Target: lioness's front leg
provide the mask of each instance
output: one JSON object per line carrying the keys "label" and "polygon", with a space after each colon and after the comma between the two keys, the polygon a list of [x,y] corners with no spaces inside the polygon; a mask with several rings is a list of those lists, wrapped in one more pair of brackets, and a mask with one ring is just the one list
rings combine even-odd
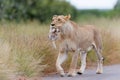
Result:
{"label": "lioness's front leg", "polygon": [[77,64],[78,56],[79,51],[77,51],[73,54],[72,59],[72,60],[68,74],[69,77],[77,75],[76,74],[76,68]]}
{"label": "lioness's front leg", "polygon": [[65,75],[63,68],[61,66],[62,63],[66,60],[67,56],[68,55],[66,51],[60,51],[56,62],[56,66],[57,70],[63,78],[64,74]]}
{"label": "lioness's front leg", "polygon": [[86,52],[82,52],[80,53],[81,61],[81,66],[78,72],[76,73],[81,74],[84,72],[84,71],[86,67],[86,59],[87,53]]}

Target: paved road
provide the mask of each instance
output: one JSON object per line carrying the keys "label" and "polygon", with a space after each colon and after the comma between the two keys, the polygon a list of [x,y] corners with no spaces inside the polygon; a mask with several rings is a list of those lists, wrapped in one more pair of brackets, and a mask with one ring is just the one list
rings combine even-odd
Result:
{"label": "paved road", "polygon": [[84,74],[75,76],[76,77],[70,77],[64,76],[66,77],[59,77],[61,76],[57,74],[51,75],[44,77],[43,76],[43,80],[120,80],[120,65],[115,65],[111,66],[105,66],[104,69],[104,73],[102,74],[95,74],[95,69],[90,70],[86,70]]}

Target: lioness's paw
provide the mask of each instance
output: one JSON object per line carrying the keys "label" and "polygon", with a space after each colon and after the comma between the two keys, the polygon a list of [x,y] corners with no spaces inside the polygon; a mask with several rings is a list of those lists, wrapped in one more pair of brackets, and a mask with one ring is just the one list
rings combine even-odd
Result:
{"label": "lioness's paw", "polygon": [[72,77],[76,76],[76,73],[68,73],[67,75],[68,77]]}
{"label": "lioness's paw", "polygon": [[102,70],[98,70],[97,69],[96,74],[102,74],[104,72]]}
{"label": "lioness's paw", "polygon": [[77,74],[82,75],[83,73],[79,71],[78,70]]}
{"label": "lioness's paw", "polygon": [[62,77],[66,76],[65,75],[64,71],[63,73],[60,73],[61,78]]}
{"label": "lioness's paw", "polygon": [[100,71],[96,71],[96,74],[102,74],[104,72]]}
{"label": "lioness's paw", "polygon": [[63,77],[66,76],[62,74],[59,76]]}
{"label": "lioness's paw", "polygon": [[65,75],[64,71],[62,70],[60,71],[59,72],[61,77],[64,77]]}
{"label": "lioness's paw", "polygon": [[77,74],[82,75],[84,71],[85,70],[79,70],[78,69]]}

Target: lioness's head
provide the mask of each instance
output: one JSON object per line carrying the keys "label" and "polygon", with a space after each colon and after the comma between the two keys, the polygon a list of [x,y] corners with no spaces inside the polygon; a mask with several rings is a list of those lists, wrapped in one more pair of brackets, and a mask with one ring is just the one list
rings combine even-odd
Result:
{"label": "lioness's head", "polygon": [[71,16],[69,15],[65,16],[61,15],[54,15],[52,19],[51,26],[55,26],[56,28],[59,27],[63,26],[65,22],[69,20]]}
{"label": "lioness's head", "polygon": [[58,39],[59,35],[61,31],[61,27],[69,20],[71,16],[69,15],[65,16],[61,15],[55,15],[52,17],[52,21],[50,25],[49,38],[50,40],[54,40]]}

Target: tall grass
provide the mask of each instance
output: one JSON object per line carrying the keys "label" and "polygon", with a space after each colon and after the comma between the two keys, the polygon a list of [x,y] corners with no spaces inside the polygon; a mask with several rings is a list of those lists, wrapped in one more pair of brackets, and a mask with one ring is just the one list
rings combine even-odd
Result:
{"label": "tall grass", "polygon": [[[53,48],[51,43],[48,39],[47,37],[48,35],[49,27],[48,25],[40,24],[39,22],[35,21],[31,22],[23,23],[13,23],[15,22],[9,23],[1,23],[0,26],[0,79],[4,80],[8,80],[11,76],[25,76],[29,77],[43,75],[40,73],[48,74],[46,73],[54,72],[56,71],[55,67],[55,63],[58,53],[58,51]],[[118,19],[109,20],[111,19],[100,18],[102,19],[93,19],[89,21],[79,21],[79,24],[82,25],[89,24],[93,24],[100,28],[102,34],[103,40],[103,53],[102,53],[105,58],[105,65],[119,63],[120,59],[120,37],[115,35],[117,34],[116,31],[118,31],[119,33],[118,27],[120,30],[119,26],[120,26],[119,22],[120,20]],[[96,57],[92,50],[88,55],[87,61],[89,66],[93,66],[90,64],[94,64],[96,61]],[[71,59],[71,54],[69,58],[63,65],[63,67],[68,70],[67,67],[68,69]]]}
{"label": "tall grass", "polygon": [[[44,31],[48,29],[43,30],[45,29],[44,25],[40,26],[39,26],[40,24],[36,22],[31,22],[33,23],[25,23],[27,24],[20,23],[22,24],[13,23],[1,24],[0,27],[0,35],[1,39],[0,43],[1,47],[0,49],[3,51],[0,51],[1,60],[0,60],[2,65],[0,65],[1,68],[0,73],[2,74],[6,74],[6,70],[8,69],[8,76],[1,76],[0,75],[0,79],[3,77],[2,80],[5,77],[6,79],[9,75],[20,76],[27,76],[25,77],[39,76],[47,65],[46,63],[41,63],[44,62],[43,58],[45,58],[47,54],[47,53],[51,52],[49,50],[48,44],[49,46],[47,39],[44,38],[46,38],[46,34],[44,34]],[[4,40],[4,44],[3,42]]]}

